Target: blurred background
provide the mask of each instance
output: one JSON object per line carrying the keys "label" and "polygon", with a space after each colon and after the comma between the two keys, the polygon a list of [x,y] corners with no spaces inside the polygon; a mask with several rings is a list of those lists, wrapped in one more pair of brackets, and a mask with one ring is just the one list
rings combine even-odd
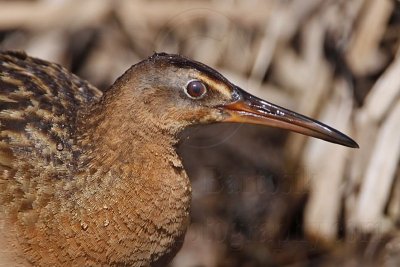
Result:
{"label": "blurred background", "polygon": [[34,1],[0,1],[0,49],[24,50],[30,55],[59,63],[103,90],[132,65],[156,52],[178,53],[205,63],[217,69],[235,83],[255,95],[322,121],[352,136],[360,145],[361,149],[350,149],[280,130],[239,124],[193,127],[182,133],[179,150],[193,185],[192,221],[182,249],[172,263],[171,267],[247,266],[400,266],[400,2],[393,0],[203,0],[178,1],[101,0],[40,0]]}

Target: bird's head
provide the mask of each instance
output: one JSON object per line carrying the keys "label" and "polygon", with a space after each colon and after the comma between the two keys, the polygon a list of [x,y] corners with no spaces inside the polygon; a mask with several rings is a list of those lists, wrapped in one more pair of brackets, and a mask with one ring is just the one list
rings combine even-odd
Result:
{"label": "bird's head", "polygon": [[357,143],[342,133],[322,123],[256,97],[233,84],[218,72],[208,66],[181,56],[163,53],[157,53],[147,59],[135,65],[115,83],[130,87],[129,84],[133,84],[135,88],[126,90],[135,95],[135,100],[139,99],[147,114],[151,114],[152,120],[159,124],[164,128],[177,132],[190,125],[220,122],[232,122],[256,124],[281,128],[346,146],[351,147],[358,147]]}

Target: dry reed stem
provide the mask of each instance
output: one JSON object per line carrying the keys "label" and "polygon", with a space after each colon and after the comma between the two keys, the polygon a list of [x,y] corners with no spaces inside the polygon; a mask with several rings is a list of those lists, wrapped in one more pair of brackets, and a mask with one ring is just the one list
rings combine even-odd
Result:
{"label": "dry reed stem", "polygon": [[0,29],[4,29],[23,28],[36,31],[49,29],[62,28],[76,29],[78,28],[92,26],[99,22],[107,14],[110,9],[111,1],[105,1],[89,0],[85,1],[73,0],[50,4],[48,1],[26,2],[12,1],[0,2]]}
{"label": "dry reed stem", "polygon": [[[343,175],[347,162],[348,156],[350,151],[343,147],[339,147],[317,140],[310,140],[305,147],[303,160],[306,168],[310,174],[310,199],[307,205],[305,213],[305,231],[307,235],[327,242],[331,242],[337,239],[342,192]],[[353,103],[349,93],[348,83],[342,80],[337,80],[334,85],[335,93],[334,97],[327,103],[323,111],[321,119],[335,125],[341,130],[346,131],[349,129]]]}
{"label": "dry reed stem", "polygon": [[367,169],[361,190],[358,204],[356,211],[355,222],[356,226],[366,231],[381,230],[387,230],[384,221],[384,209],[387,204],[393,182],[400,157],[400,129],[399,125],[400,119],[400,97],[396,102],[393,110],[383,123],[378,133],[376,142],[369,165]]}
{"label": "dry reed stem", "polygon": [[384,59],[379,48],[379,43],[385,31],[386,25],[393,10],[394,3],[390,0],[381,0],[377,1],[371,0],[373,1],[365,1],[366,6],[357,30],[354,33],[353,39],[347,56],[348,61],[355,75],[362,75],[373,72],[382,67]]}
{"label": "dry reed stem", "polygon": [[393,107],[393,103],[400,97],[400,47],[397,52],[397,56],[395,60],[386,70],[384,74],[380,76],[371,91],[365,99],[365,103],[363,109],[367,114],[371,121],[371,123],[380,123],[384,116],[387,116],[388,111]]}

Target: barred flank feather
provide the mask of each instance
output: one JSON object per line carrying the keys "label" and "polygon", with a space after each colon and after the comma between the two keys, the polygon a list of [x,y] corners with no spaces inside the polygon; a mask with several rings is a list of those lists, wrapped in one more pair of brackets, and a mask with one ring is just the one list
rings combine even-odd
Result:
{"label": "barred flank feather", "polygon": [[[70,177],[76,164],[76,158],[79,154],[79,150],[74,146],[76,139],[75,135],[78,110],[84,110],[89,104],[98,101],[102,94],[98,89],[72,74],[59,65],[29,57],[23,52],[0,52],[0,191],[0,203],[1,209],[18,212],[26,211],[45,203],[50,189],[36,187],[40,179],[58,179]],[[11,217],[22,216],[23,213],[10,214]]]}

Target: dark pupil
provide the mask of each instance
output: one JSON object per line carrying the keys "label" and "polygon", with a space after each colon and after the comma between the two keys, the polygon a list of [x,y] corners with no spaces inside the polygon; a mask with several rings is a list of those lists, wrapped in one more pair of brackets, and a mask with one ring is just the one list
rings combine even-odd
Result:
{"label": "dark pupil", "polygon": [[187,91],[190,96],[195,97],[199,97],[203,95],[205,93],[206,89],[203,83],[199,81],[193,81],[188,84],[188,86]]}

